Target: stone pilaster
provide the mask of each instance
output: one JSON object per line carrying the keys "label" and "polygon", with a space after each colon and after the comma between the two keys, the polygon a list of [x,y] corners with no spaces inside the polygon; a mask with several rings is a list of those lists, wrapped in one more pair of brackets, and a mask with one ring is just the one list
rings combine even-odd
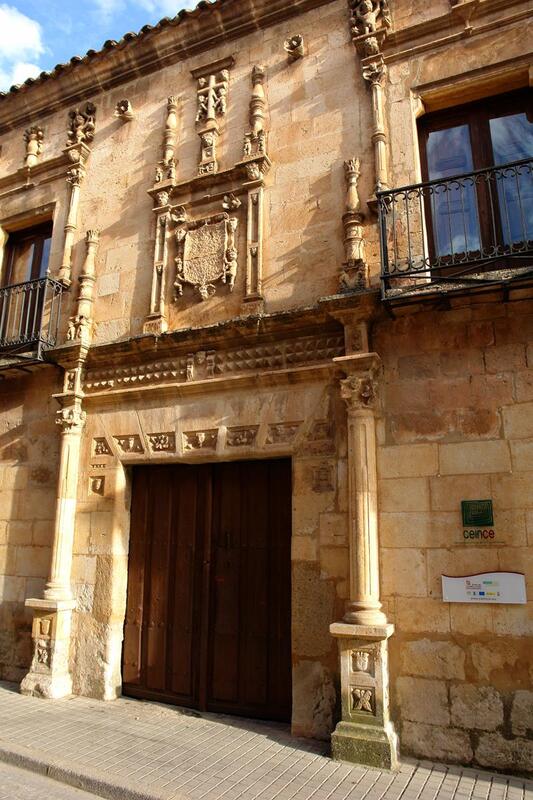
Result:
{"label": "stone pilaster", "polygon": [[332,736],[332,750],[334,758],[380,767],[395,768],[397,764],[397,741],[389,715],[387,641],[394,631],[381,608],[379,582],[379,557],[377,487],[376,419],[379,409],[379,377],[382,369],[379,357],[376,353],[358,353],[335,359],[346,375],[341,381],[341,395],[347,406],[348,464],[349,476],[349,528],[350,596],[342,622],[330,626],[330,633],[338,639],[341,670],[342,719]]}
{"label": "stone pilaster", "polygon": [[72,684],[69,667],[70,632],[72,611],[75,606],[70,584],[81,439],[86,414],[81,408],[81,397],[74,395],[69,398],[70,402],[58,411],[57,422],[61,428],[61,447],[52,560],[49,580],[46,586],[43,599],[26,599],[26,606],[34,610],[34,618],[32,632],[34,652],[31,666],[21,685],[21,693],[55,699],[70,695],[72,690]]}

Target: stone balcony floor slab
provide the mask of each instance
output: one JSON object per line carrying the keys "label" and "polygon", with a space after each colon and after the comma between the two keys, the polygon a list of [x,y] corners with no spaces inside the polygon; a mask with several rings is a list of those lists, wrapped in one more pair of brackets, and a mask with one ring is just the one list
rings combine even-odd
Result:
{"label": "stone balcony floor slab", "polygon": [[533,782],[510,776],[441,764],[404,760],[400,770],[395,773],[334,762],[327,757],[327,746],[313,741],[292,738],[285,726],[211,714],[201,714],[177,708],[123,698],[108,703],[79,697],[54,702],[21,696],[13,685],[0,682],[0,760],[39,772],[102,797],[138,800],[533,800]]}

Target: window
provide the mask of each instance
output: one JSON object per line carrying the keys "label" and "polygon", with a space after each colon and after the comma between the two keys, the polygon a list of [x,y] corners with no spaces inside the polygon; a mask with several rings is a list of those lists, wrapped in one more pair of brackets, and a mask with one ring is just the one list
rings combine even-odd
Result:
{"label": "window", "polygon": [[47,277],[53,223],[49,222],[38,226],[9,234],[5,250],[0,286],[0,350],[23,351],[32,348],[35,343],[40,347],[42,341],[50,342],[53,337],[47,334],[52,323],[54,328],[54,337],[57,324],[59,305],[56,301],[57,290],[52,287]]}
{"label": "window", "polygon": [[27,229],[14,233],[10,233],[7,241],[2,278],[2,286],[9,286],[34,280],[45,277],[48,267],[52,230],[52,223],[48,222],[37,227]]}
{"label": "window", "polygon": [[[430,257],[442,265],[468,262],[527,250],[533,239],[533,181],[531,163],[533,156],[533,106],[531,90],[524,90],[429,115],[419,121],[423,181],[437,181],[425,195],[426,218],[428,223]],[[526,165],[502,169],[502,165],[512,165],[527,159],[531,161]],[[457,176],[464,176],[476,172],[467,179],[449,180]]]}

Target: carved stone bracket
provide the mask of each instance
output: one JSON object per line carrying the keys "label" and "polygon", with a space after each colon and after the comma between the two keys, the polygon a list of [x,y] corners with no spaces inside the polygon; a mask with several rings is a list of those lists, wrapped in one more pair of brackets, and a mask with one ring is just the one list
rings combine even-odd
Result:
{"label": "carved stone bracket", "polygon": [[380,52],[388,31],[392,24],[391,15],[388,0],[348,0],[351,14],[350,21],[352,40],[358,52],[362,58],[374,55]]}
{"label": "carved stone bracket", "polygon": [[226,211],[211,217],[199,220],[189,221],[180,216],[176,231],[177,253],[176,260],[176,277],[174,283],[176,297],[182,296],[184,284],[189,284],[195,287],[202,300],[206,300],[216,292],[215,283],[220,280],[229,286],[230,291],[233,291],[237,272],[236,234],[238,225],[238,219],[230,216]]}

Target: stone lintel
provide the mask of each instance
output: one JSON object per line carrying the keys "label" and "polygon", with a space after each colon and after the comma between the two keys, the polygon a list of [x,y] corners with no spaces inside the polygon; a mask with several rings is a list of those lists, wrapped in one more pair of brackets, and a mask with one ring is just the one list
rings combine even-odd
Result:
{"label": "stone lintel", "polygon": [[352,624],[341,622],[330,624],[330,633],[334,638],[364,639],[375,641],[385,640],[389,638],[393,635],[395,629],[393,624],[377,625],[373,626]]}

